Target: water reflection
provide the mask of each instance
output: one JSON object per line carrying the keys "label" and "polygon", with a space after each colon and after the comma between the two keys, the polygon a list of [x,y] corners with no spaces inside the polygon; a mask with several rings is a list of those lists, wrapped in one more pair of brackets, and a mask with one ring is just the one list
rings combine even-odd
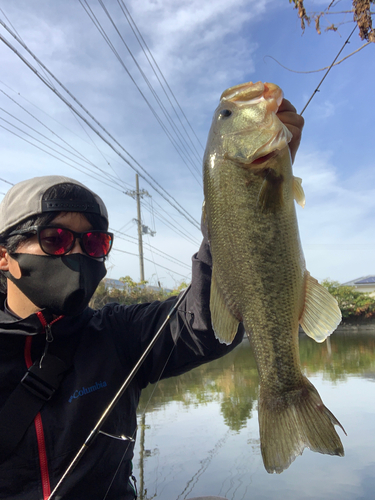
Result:
{"label": "water reflection", "polygon": [[200,367],[179,377],[165,380],[145,390],[139,407],[139,439],[134,463],[136,475],[140,478],[141,499],[177,500],[202,495],[219,495],[235,500],[254,498],[272,499],[287,495],[291,499],[313,498],[372,499],[375,473],[374,451],[375,437],[375,399],[373,395],[375,375],[375,336],[370,334],[335,334],[329,343],[319,344],[304,336],[300,338],[300,353],[303,370],[316,387],[325,403],[343,424],[348,434],[347,438],[341,434],[346,454],[345,458],[331,457],[313,453],[307,450],[282,475],[269,475],[264,470],[260,455],[257,413],[258,376],[254,358],[247,340],[226,357]]}

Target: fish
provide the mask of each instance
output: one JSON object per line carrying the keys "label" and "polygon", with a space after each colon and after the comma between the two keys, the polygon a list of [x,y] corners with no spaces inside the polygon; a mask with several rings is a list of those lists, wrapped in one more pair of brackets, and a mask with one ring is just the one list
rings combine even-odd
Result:
{"label": "fish", "polygon": [[335,424],[345,431],[338,420],[323,403],[318,391],[302,372],[300,364],[298,338],[300,324],[306,334],[318,342],[323,342],[337,327],[341,320],[341,312],[335,299],[307,272],[299,235],[295,204],[305,206],[305,196],[300,178],[293,176],[291,158],[288,144],[293,136],[276,115],[283,98],[283,91],[275,83],[249,82],[227,89],[221,96],[219,105],[214,114],[203,161],[203,182],[204,190],[203,221],[207,228],[212,260],[212,275],[210,297],[211,322],[215,335],[222,343],[231,344],[242,322],[255,356],[259,377],[258,417],[262,459],[268,473],[282,473],[306,448],[324,454],[344,456],[343,445],[335,429]]}

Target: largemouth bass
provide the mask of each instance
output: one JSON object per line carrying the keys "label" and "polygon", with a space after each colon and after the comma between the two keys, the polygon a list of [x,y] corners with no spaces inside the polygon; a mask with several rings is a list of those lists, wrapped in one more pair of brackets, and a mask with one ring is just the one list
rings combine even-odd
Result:
{"label": "largemouth bass", "polygon": [[299,358],[298,333],[300,323],[307,335],[321,343],[333,332],[342,319],[336,300],[307,272],[300,242],[294,200],[304,207],[305,199],[300,179],[293,177],[288,143],[292,136],[276,115],[283,96],[281,89],[274,84],[258,82],[254,84],[250,82],[229,89],[224,92],[214,116],[204,157],[204,218],[207,225],[213,263],[210,304],[213,329],[221,342],[231,343],[241,321],[250,340],[256,359],[260,381],[259,404],[258,408],[262,456],[266,471],[280,473],[307,447],[320,453],[343,456],[344,450],[334,425],[342,426],[324,405],[316,389],[302,373]]}

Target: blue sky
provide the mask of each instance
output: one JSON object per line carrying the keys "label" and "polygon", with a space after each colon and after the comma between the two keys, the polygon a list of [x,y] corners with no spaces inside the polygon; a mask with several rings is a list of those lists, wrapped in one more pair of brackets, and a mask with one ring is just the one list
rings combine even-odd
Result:
{"label": "blue sky", "polygon": [[[248,81],[270,81],[279,85],[288,99],[301,111],[324,73],[297,74],[287,71],[267,56],[272,56],[291,69],[309,71],[329,65],[353,28],[353,23],[344,24],[337,32],[317,34],[312,26],[302,34],[297,13],[287,0],[188,0],[131,0],[126,5],[201,143],[205,145],[212,117],[222,91],[231,86]],[[306,209],[297,208],[301,238],[309,271],[319,280],[329,278],[343,282],[375,272],[373,248],[375,237],[374,211],[375,207],[373,115],[374,48],[373,43],[332,70],[304,114],[306,122],[301,146],[294,165],[294,174],[302,178],[306,197]],[[198,156],[189,170],[161,128],[129,76],[110,50],[78,1],[51,2],[46,0],[0,1],[0,18],[13,26],[27,45],[45,65],[142,166],[195,220],[199,221],[203,197],[200,176],[203,149],[191,133]],[[139,281],[139,265],[137,255],[136,204],[124,191],[135,189],[135,172],[83,123],[75,118],[71,110],[4,44],[0,42],[0,124],[19,135],[0,129],[2,166],[0,177],[11,184],[37,175],[62,174],[76,178],[101,195],[108,207],[112,228],[126,234],[117,238],[108,265],[108,277],[115,278],[127,275]],[[190,278],[190,258],[199,246],[200,232],[141,178],[139,186],[152,196],[143,199],[142,222],[156,232],[155,237],[145,236],[145,276],[153,285],[159,281],[168,288]],[[4,120],[26,131],[28,125],[68,149],[73,148],[100,169],[96,174],[80,172],[21,139],[35,142]],[[116,0],[103,0],[122,36],[165,104],[169,106]],[[140,88],[155,107],[155,101],[98,1],[88,2]],[[362,43],[356,31],[343,52],[342,57],[359,48]],[[316,11],[326,6],[328,1],[305,1],[307,11]],[[0,32],[21,54],[27,54],[1,25]],[[11,185],[0,180],[0,199]],[[350,9],[351,1],[342,0],[340,10]],[[29,130],[31,134],[47,144],[47,140]],[[38,118],[39,123],[19,105]]]}

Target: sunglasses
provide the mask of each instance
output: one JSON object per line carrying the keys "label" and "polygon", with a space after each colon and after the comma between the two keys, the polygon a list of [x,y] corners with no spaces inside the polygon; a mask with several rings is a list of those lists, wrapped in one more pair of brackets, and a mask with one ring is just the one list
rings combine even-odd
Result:
{"label": "sunglasses", "polygon": [[97,230],[92,230],[80,233],[62,227],[46,226],[32,226],[28,228],[11,232],[9,236],[32,233],[37,234],[39,244],[42,250],[48,255],[61,256],[66,254],[72,250],[78,237],[80,240],[80,245],[84,253],[93,258],[102,258],[108,255],[111,249],[113,242],[113,233]]}

